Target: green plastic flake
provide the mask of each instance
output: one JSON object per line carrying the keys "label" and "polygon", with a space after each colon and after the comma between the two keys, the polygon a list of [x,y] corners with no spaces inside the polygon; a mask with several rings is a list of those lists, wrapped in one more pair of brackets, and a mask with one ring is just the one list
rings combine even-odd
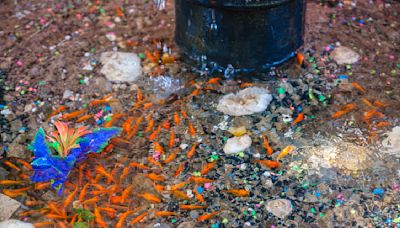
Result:
{"label": "green plastic flake", "polygon": [[45,82],[44,81],[40,81],[39,84],[41,86],[45,85]]}
{"label": "green plastic flake", "polygon": [[105,9],[102,8],[99,10],[100,14],[105,14]]}
{"label": "green plastic flake", "polygon": [[138,132],[137,135],[138,137],[142,137],[143,135],[143,133],[142,132]]}
{"label": "green plastic flake", "polygon": [[256,213],[257,212],[253,210],[251,213],[251,214],[253,217]]}
{"label": "green plastic flake", "polygon": [[247,215],[247,211],[244,211],[243,214],[246,215]]}
{"label": "green plastic flake", "polygon": [[320,217],[324,217],[326,215],[324,213],[320,213],[319,215]]}
{"label": "green plastic flake", "polygon": [[194,171],[193,174],[193,176],[201,176],[201,172],[199,171]]}
{"label": "green plastic flake", "polygon": [[84,79],[80,79],[79,82],[81,84],[85,84],[85,80]]}
{"label": "green plastic flake", "polygon": [[107,122],[109,122],[112,118],[109,116],[107,116],[103,119]]}
{"label": "green plastic flake", "polygon": [[143,53],[139,53],[139,58],[142,59],[143,57]]}
{"label": "green plastic flake", "polygon": [[223,218],[222,223],[227,224],[229,221],[227,218]]}
{"label": "green plastic flake", "polygon": [[281,170],[277,172],[279,173],[277,174],[282,175],[283,173],[283,171]]}
{"label": "green plastic flake", "polygon": [[171,221],[172,223],[176,223],[177,221],[177,219],[172,219]]}
{"label": "green plastic flake", "polygon": [[229,139],[226,137],[224,137],[223,140],[225,142]]}
{"label": "green plastic flake", "polygon": [[316,211],[315,208],[311,208],[310,212],[314,214],[315,214]]}
{"label": "green plastic flake", "polygon": [[351,69],[351,65],[346,65],[346,69],[349,70]]}
{"label": "green plastic flake", "polygon": [[317,68],[317,64],[313,63],[315,64],[312,64],[312,68],[315,69]]}
{"label": "green plastic flake", "polygon": [[96,53],[96,48],[91,48],[90,52],[94,53],[95,51]]}
{"label": "green plastic flake", "polygon": [[26,93],[23,89],[20,93],[22,95],[24,95]]}
{"label": "green plastic flake", "polygon": [[314,115],[310,116],[307,116],[312,119],[316,118],[316,116],[312,116]]}
{"label": "green plastic flake", "polygon": [[298,171],[299,170],[299,166],[298,165],[294,165],[293,169],[294,171]]}
{"label": "green plastic flake", "polygon": [[319,94],[319,101],[321,101],[322,102],[326,100],[326,97],[325,96],[321,94],[320,96]]}
{"label": "green plastic flake", "polygon": [[239,157],[244,157],[245,153],[244,155],[244,152],[239,152],[238,156],[239,154]]}
{"label": "green plastic flake", "polygon": [[392,77],[393,76],[397,75],[397,72],[394,68],[391,72]]}
{"label": "green plastic flake", "polygon": [[84,108],[88,107],[88,104],[83,104],[82,107]]}
{"label": "green plastic flake", "polygon": [[316,69],[315,72],[316,74],[320,74],[320,70],[318,69]]}
{"label": "green plastic flake", "polygon": [[376,70],[372,70],[371,69],[370,74],[375,75],[376,74]]}
{"label": "green plastic flake", "polygon": [[314,93],[313,95],[313,90],[314,89],[310,88],[308,90],[308,95],[310,99],[310,100],[314,100],[315,98]]}
{"label": "green plastic flake", "polygon": [[397,63],[396,66],[399,70],[400,68],[400,63]]}
{"label": "green plastic flake", "polygon": [[285,94],[285,92],[286,92],[284,88],[280,87],[277,89],[277,93],[280,94]]}
{"label": "green plastic flake", "polygon": [[314,62],[315,60],[315,58],[314,57],[310,57],[309,60],[309,62]]}
{"label": "green plastic flake", "polygon": [[211,155],[211,159],[216,160],[220,159],[219,158],[219,156],[217,155]]}

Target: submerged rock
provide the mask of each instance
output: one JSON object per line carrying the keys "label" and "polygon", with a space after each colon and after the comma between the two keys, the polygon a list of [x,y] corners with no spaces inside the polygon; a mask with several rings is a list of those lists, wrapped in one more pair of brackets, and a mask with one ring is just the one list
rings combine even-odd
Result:
{"label": "submerged rock", "polygon": [[[20,207],[20,203],[17,201],[5,195],[0,193],[0,221],[6,220],[10,218],[15,211]],[[2,223],[0,223],[0,228],[1,227],[4,227],[3,226],[1,226]],[[5,227],[7,227],[8,226],[4,226]]]}
{"label": "submerged rock", "polygon": [[331,52],[331,56],[336,63],[341,64],[352,64],[358,61],[360,57],[358,53],[349,48],[344,46],[339,46],[341,47],[336,47],[332,53]]}
{"label": "submerged rock", "polygon": [[266,206],[265,206],[267,211],[268,211],[277,217],[283,219],[287,216],[292,212],[291,202],[289,200],[283,199],[278,199],[274,200],[267,202]]}
{"label": "submerged rock", "polygon": [[0,228],[34,228],[34,226],[30,223],[23,222],[19,220],[12,219],[10,220],[6,220],[2,222],[0,222]]}
{"label": "submerged rock", "polygon": [[225,114],[233,116],[251,115],[252,114],[264,111],[268,106],[272,100],[272,96],[269,91],[263,88],[251,87],[240,91],[236,94],[232,93],[223,96],[218,105],[217,110]]}
{"label": "submerged rock", "polygon": [[382,142],[382,144],[389,154],[396,154],[396,156],[400,157],[400,126],[395,126],[390,132],[386,133],[387,137]]}
{"label": "submerged rock", "polygon": [[245,135],[239,137],[235,137],[228,139],[223,149],[226,155],[227,154],[234,154],[243,151],[251,146],[252,141],[250,137],[251,136]]}
{"label": "submerged rock", "polygon": [[135,54],[131,53],[119,52],[105,52],[101,54],[100,62],[104,65],[101,70],[101,73],[105,75],[107,79],[113,82],[134,82],[138,80],[142,75],[142,71],[140,58]]}

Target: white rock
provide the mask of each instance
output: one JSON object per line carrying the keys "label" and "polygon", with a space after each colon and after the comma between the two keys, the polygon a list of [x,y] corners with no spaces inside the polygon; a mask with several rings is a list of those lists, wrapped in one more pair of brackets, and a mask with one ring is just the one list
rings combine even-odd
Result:
{"label": "white rock", "polygon": [[240,91],[236,94],[231,93],[223,96],[218,105],[217,110],[225,114],[233,116],[251,115],[251,114],[260,112],[265,111],[272,99],[272,97],[268,90],[261,88],[255,87],[251,87]]}
{"label": "white rock", "polygon": [[339,46],[341,47],[336,47],[330,56],[334,59],[333,60],[339,64],[352,64],[356,62],[360,59],[360,55],[351,49],[347,47],[343,46]]}
{"label": "white rock", "polygon": [[100,61],[103,65],[102,70],[101,68],[101,73],[105,75],[107,79],[113,82],[133,82],[138,80],[142,75],[142,69],[140,59],[137,55],[133,53],[119,52],[105,52],[101,54]]}
{"label": "white rock", "polygon": [[[10,218],[15,211],[20,207],[20,203],[17,201],[5,195],[0,193],[0,221],[6,220]],[[1,224],[0,226],[1,228]]]}
{"label": "white rock", "polygon": [[387,137],[382,142],[382,144],[386,150],[389,154],[394,154],[398,157],[400,157],[400,126],[395,126],[390,132],[386,133]]}
{"label": "white rock", "polygon": [[266,207],[267,211],[268,211],[277,217],[281,218],[282,219],[289,215],[290,214],[292,210],[291,203],[289,200],[283,199],[277,199],[275,200],[274,200],[267,202]]}
{"label": "white rock", "polygon": [[28,223],[13,219],[9,220],[6,220],[2,222],[0,222],[0,228],[34,228],[34,226],[30,223]]}
{"label": "white rock", "polygon": [[235,154],[239,152],[243,151],[251,146],[252,141],[250,137],[251,136],[245,135],[239,137],[235,137],[228,139],[223,149],[226,155],[227,154]]}
{"label": "white rock", "polygon": [[72,96],[73,95],[73,91],[69,90],[65,90],[63,94],[63,99],[66,99]]}

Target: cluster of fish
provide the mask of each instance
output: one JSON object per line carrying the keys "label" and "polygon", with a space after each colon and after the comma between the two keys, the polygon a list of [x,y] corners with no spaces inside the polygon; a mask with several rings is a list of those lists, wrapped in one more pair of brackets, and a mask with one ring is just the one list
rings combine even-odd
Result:
{"label": "cluster of fish", "polygon": [[361,118],[362,122],[366,124],[369,134],[369,138],[368,138],[370,142],[378,138],[378,134],[377,130],[386,127],[390,126],[390,122],[383,120],[385,116],[382,112],[382,108],[383,109],[389,105],[378,100],[371,101],[366,98],[367,93],[366,89],[356,82],[351,83],[353,87],[360,92],[362,96],[359,99],[363,105],[363,107],[359,107],[356,103],[345,104],[342,108],[331,115],[331,118],[336,119],[344,116],[358,109],[363,110]]}

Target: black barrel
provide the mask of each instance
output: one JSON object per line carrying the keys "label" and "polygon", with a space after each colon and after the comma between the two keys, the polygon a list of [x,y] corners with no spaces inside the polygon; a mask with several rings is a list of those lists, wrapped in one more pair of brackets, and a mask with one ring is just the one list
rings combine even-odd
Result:
{"label": "black barrel", "polygon": [[175,0],[176,14],[176,21],[175,40],[184,53],[192,59],[216,63],[220,66],[227,66],[231,64],[235,68],[250,70],[263,71],[280,64],[294,56],[296,51],[303,43],[306,0]]}

